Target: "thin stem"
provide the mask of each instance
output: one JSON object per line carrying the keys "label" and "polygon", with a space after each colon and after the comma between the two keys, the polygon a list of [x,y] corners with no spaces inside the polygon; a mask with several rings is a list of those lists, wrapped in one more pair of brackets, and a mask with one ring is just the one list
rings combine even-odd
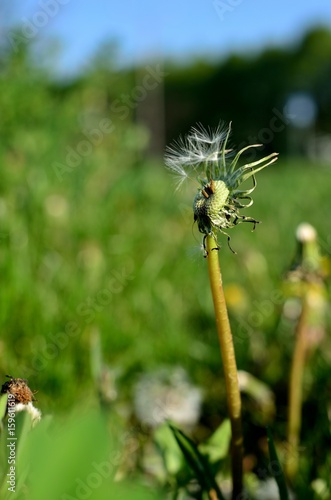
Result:
{"label": "thin stem", "polygon": [[300,438],[302,402],[302,383],[307,345],[306,333],[307,325],[307,318],[309,313],[309,309],[307,297],[304,297],[302,304],[302,309],[296,330],[296,342],[293,357],[290,376],[289,395],[288,422],[288,437],[289,451],[286,463],[286,473],[289,480],[293,481],[298,469],[299,444]]}
{"label": "thin stem", "polygon": [[214,489],[211,489],[208,493],[209,500],[218,500],[219,496],[218,498],[217,493]]}
{"label": "thin stem", "polygon": [[232,500],[239,498],[242,492],[243,472],[242,459],[243,461],[243,443],[241,413],[241,400],[233,340],[227,310],[223,288],[217,249],[217,243],[211,235],[207,235],[206,240],[207,257],[209,276],[216,318],[216,322],[223,364],[226,387],[227,401],[232,431],[231,451],[232,459],[232,473],[233,485]]}

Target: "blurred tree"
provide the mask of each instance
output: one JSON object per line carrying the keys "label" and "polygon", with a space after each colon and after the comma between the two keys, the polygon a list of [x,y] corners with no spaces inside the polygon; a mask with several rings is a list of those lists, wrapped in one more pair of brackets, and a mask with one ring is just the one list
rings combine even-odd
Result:
{"label": "blurred tree", "polygon": [[179,68],[169,65],[166,70],[170,73],[165,79],[166,117],[166,133],[168,141],[185,131],[195,122],[213,126],[218,123],[220,119],[234,122],[234,133],[236,137],[235,143],[248,142],[255,139],[267,145],[268,149],[282,151],[286,150],[286,136],[285,132],[287,121],[283,114],[283,110],[287,97],[291,92],[308,91],[316,101],[318,107],[317,130],[331,131],[331,92],[329,83],[331,71],[331,32],[325,28],[316,28],[308,33],[301,41],[297,47],[288,47],[280,49],[267,49],[255,56],[232,55],[222,62],[217,64],[199,61],[194,62],[190,65]]}
{"label": "blurred tree", "polygon": [[331,128],[331,89],[330,85],[331,75],[331,31],[325,28],[317,28],[306,35],[303,40],[301,45],[298,49],[296,56],[296,63],[294,73],[294,80],[297,86],[301,89],[308,90],[314,97],[319,110],[318,123],[320,129],[326,132],[330,132]]}

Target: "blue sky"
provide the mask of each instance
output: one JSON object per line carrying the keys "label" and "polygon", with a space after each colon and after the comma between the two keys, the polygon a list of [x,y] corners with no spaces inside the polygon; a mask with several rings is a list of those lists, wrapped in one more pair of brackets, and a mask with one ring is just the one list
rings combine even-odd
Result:
{"label": "blue sky", "polygon": [[[61,42],[62,50],[59,59],[59,71],[63,74],[74,72],[87,64],[102,42],[109,40],[116,40],[120,48],[120,60],[124,63],[133,63],[149,58],[159,58],[167,56],[183,59],[198,55],[214,58],[224,57],[231,52],[254,52],[271,45],[285,46],[294,42],[309,28],[318,24],[323,24],[331,28],[331,0],[292,1],[278,0],[167,0],[163,2],[155,0],[114,0],[2,0],[1,8],[2,24],[13,22],[23,27],[32,22],[37,31],[36,37],[42,41],[55,38]],[[52,10],[52,15],[46,13],[48,4]]]}

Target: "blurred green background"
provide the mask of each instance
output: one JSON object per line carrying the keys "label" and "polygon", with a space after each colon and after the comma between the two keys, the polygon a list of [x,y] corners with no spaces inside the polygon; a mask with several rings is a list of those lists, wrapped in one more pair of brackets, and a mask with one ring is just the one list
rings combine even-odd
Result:
{"label": "blurred green background", "polygon": [[[7,41],[0,48],[0,173],[0,241],[1,303],[0,374],[4,382],[6,374],[29,379],[30,388],[38,390],[37,405],[44,414],[64,414],[76,407],[106,405],[125,430],[134,424],[135,385],[140,376],[166,366],[183,367],[192,383],[203,391],[203,407],[196,429],[197,438],[208,436],[227,415],[220,357],[206,267],[201,248],[201,236],[193,224],[192,203],[197,187],[189,181],[181,191],[175,191],[174,179],[164,167],[162,157],[163,146],[198,122],[213,127],[222,119],[233,124],[232,144],[265,143],[255,158],[279,150],[279,161],[258,175],[253,207],[246,213],[262,221],[254,233],[245,224],[230,231],[236,255],[231,253],[222,235],[220,255],[239,368],[262,380],[275,392],[276,412],[272,420],[278,440],[285,440],[288,376],[293,346],[295,318],[281,316],[285,299],[281,283],[295,253],[295,230],[303,220],[316,227],[322,255],[330,256],[331,48],[331,32],[321,27],[308,32],[296,46],[264,50],[253,56],[233,55],[220,62],[195,60],[183,66],[171,61],[124,68],[116,66],[116,46],[103,49],[82,75],[68,81],[57,81],[35,61],[29,42],[14,47]],[[328,475],[330,464],[330,313],[324,335],[308,366],[304,388],[304,412],[302,438],[307,481]],[[259,439],[264,433],[259,411],[244,400],[244,425],[252,437],[247,437],[247,454],[259,455]]]}

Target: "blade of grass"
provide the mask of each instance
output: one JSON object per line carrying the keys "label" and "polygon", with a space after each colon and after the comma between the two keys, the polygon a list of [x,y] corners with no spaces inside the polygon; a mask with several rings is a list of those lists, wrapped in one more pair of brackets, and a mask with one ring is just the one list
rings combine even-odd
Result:
{"label": "blade of grass", "polygon": [[199,452],[197,445],[181,431],[169,423],[169,426],[187,462],[196,475],[202,488],[208,493],[210,500],[224,500],[224,498],[212,472],[207,458]]}
{"label": "blade of grass", "polygon": [[269,448],[270,462],[273,466],[269,467],[272,472],[273,476],[277,483],[280,497],[280,500],[289,500],[288,491],[286,483],[284,474],[280,463],[278,457],[271,432],[269,428],[267,427],[268,444]]}

